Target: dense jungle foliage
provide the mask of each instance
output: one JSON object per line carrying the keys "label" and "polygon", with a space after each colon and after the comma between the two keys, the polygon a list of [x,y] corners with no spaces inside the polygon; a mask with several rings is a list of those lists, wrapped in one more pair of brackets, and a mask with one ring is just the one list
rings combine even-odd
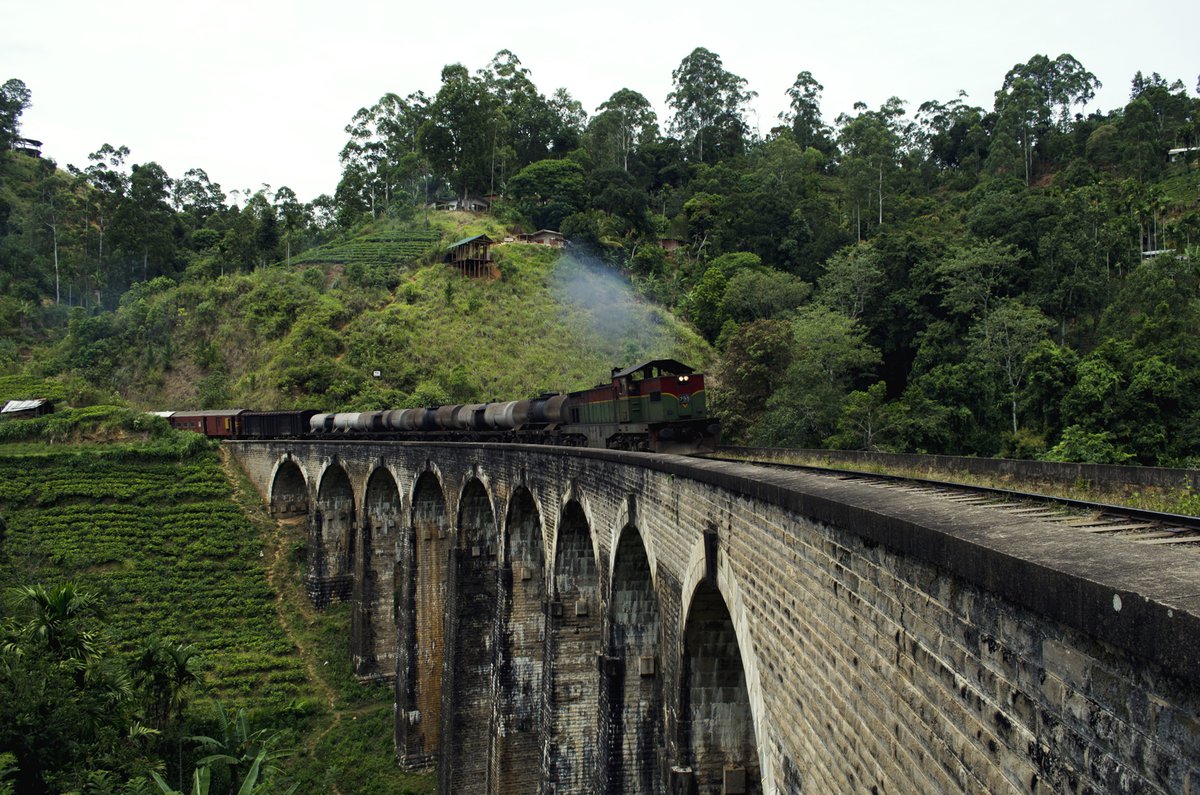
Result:
{"label": "dense jungle foliage", "polygon": [[[1036,55],[1002,75],[988,108],[961,96],[911,104],[899,98],[826,120],[817,77],[802,70],[785,90],[791,107],[769,131],[749,126],[744,111],[754,92],[712,52],[698,47],[678,65],[664,120],[645,96],[623,87],[589,115],[565,88],[544,95],[514,53],[503,50],[478,72],[450,64],[436,93],[388,94],[350,119],[337,190],[304,204],[287,188],[225,192],[197,167],[174,179],[155,163],[132,164],[129,148],[104,144],[79,168],[8,151],[0,167],[0,369],[81,380],[97,395],[156,409],[237,405],[362,408],[509,397],[588,385],[640,355],[674,355],[715,372],[714,397],[730,439],[773,445],[829,446],[1174,465],[1200,462],[1200,303],[1197,292],[1200,234],[1200,99],[1180,81],[1139,71],[1123,108],[1091,109],[1099,80],[1073,57]],[[527,245],[497,246],[501,280],[471,283],[434,264],[449,241],[482,231],[494,236],[557,227],[573,242],[571,259],[558,262]],[[15,78],[4,85],[0,128],[12,140],[30,92]],[[424,209],[439,199],[495,195],[490,212],[477,216]],[[574,285],[579,274],[605,282],[606,304]],[[631,314],[618,311],[624,283],[638,292]],[[655,302],[686,318],[703,340],[645,301]]]}

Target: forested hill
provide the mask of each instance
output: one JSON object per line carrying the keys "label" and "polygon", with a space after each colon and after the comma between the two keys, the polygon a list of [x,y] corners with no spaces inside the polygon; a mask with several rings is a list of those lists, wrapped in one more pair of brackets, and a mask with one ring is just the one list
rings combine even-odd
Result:
{"label": "forested hill", "polygon": [[[565,89],[543,94],[513,52],[502,51],[482,70],[447,65],[436,95],[389,93],[350,119],[337,190],[304,205],[286,188],[226,193],[198,167],[174,178],[154,163],[133,164],[129,148],[104,144],[84,166],[66,169],[12,150],[0,164],[0,369],[75,378],[102,392],[115,389],[137,402],[376,404],[445,395],[454,399],[504,397],[503,390],[574,386],[643,351],[707,356],[666,314],[641,303],[635,315],[587,312],[605,331],[564,309],[563,266],[522,245],[500,248],[502,280],[485,286],[431,266],[438,243],[405,261],[323,260],[311,248],[423,233],[425,205],[433,200],[498,194],[488,214],[470,219],[430,212],[443,243],[457,232],[559,229],[600,264],[584,281],[606,272],[684,317],[718,350],[716,400],[731,438],[762,444],[817,445],[1195,466],[1200,457],[1200,98],[1175,77],[1138,72],[1123,108],[1093,109],[1097,78],[1072,56],[1033,56],[997,78],[994,99],[979,107],[966,97],[910,102],[898,99],[826,120],[817,77],[806,71],[759,90],[786,90],[792,105],[771,130],[751,129],[743,115],[752,87],[699,47],[675,69],[665,119],[643,95],[623,87],[590,114]],[[31,97],[18,79],[0,89],[0,149],[7,150]],[[523,338],[555,342],[522,360]],[[504,325],[516,306],[531,308],[516,324]]]}

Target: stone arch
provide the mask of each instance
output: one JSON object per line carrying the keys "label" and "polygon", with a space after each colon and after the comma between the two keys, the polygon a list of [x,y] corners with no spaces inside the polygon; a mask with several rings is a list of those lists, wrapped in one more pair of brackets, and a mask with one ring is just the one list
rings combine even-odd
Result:
{"label": "stone arch", "polygon": [[744,661],[745,651],[731,611],[721,590],[709,579],[700,579],[692,593],[683,618],[678,745],[684,766],[691,770],[697,795],[716,795],[735,787],[749,795],[772,791],[762,760],[759,726]]}
{"label": "stone arch", "polygon": [[[593,557],[596,562],[601,560],[600,538],[591,531],[595,527],[594,514],[587,494],[578,488],[577,484],[572,480],[568,485],[566,492],[561,496],[558,515],[559,522],[556,527],[553,545],[556,555],[560,547],[556,540],[561,532],[564,517],[569,509],[578,513],[578,516],[588,528],[589,542]],[[552,561],[551,566],[556,567],[558,562]]]}
{"label": "stone arch", "polygon": [[448,559],[453,540],[449,537],[446,501],[441,479],[431,467],[418,474],[412,490],[409,528],[400,558],[406,564],[396,569],[398,656],[396,684],[398,715],[396,726],[397,749],[405,766],[418,767],[434,762],[440,744],[442,688],[445,655]]}
{"label": "stone arch", "polygon": [[[754,734],[757,744],[763,792],[776,792],[776,769],[770,764],[768,750],[771,734],[764,712],[760,668],[750,630],[752,618],[743,598],[740,585],[723,547],[712,547],[717,552],[715,585],[723,598],[732,622],[739,649],[753,717]],[[704,539],[697,538],[692,548],[679,591],[681,597],[678,636],[682,640],[694,601],[690,598],[711,574]],[[679,736],[678,725],[670,732],[672,736]]]}
{"label": "stone arch", "polygon": [[279,518],[301,516],[307,516],[309,509],[309,494],[306,475],[302,467],[288,455],[276,463],[270,484],[269,501],[271,515]]}
{"label": "stone arch", "polygon": [[493,679],[496,643],[495,633],[498,604],[497,549],[498,533],[490,495],[480,477],[471,477],[464,486],[458,501],[457,544],[451,559],[448,613],[451,619],[446,649],[449,661],[444,688],[449,696],[442,742],[443,782],[452,793],[478,790],[493,768],[490,763],[495,683]]}
{"label": "stone arch", "polygon": [[353,487],[345,469],[335,457],[321,473],[311,528],[307,576],[310,595],[317,606],[323,606],[332,601],[348,599],[352,593],[355,552],[356,504]]}
{"label": "stone arch", "polygon": [[381,461],[369,476],[364,491],[362,518],[359,529],[358,566],[355,572],[354,612],[352,619],[352,653],[355,672],[361,676],[388,678],[393,677],[396,669],[397,638],[394,617],[394,580],[397,548],[403,516],[402,502],[399,485],[393,473]]}
{"label": "stone arch", "polygon": [[631,516],[622,529],[614,551],[608,614],[608,634],[601,693],[606,763],[603,768],[606,792],[614,794],[628,792],[661,793],[664,787],[659,761],[659,750],[663,745],[663,701],[660,646],[662,629],[658,599],[654,586],[653,573],[642,534]]}
{"label": "stone arch", "polygon": [[520,485],[510,497],[506,514],[504,552],[501,579],[503,585],[500,621],[498,711],[494,771],[495,791],[504,795],[520,795],[538,791],[542,778],[543,665],[546,630],[545,601],[546,596],[543,524],[538,505],[529,489]]}
{"label": "stone arch", "polygon": [[596,662],[602,648],[601,631],[599,574],[591,529],[584,508],[577,499],[566,502],[558,523],[554,564],[553,594],[547,619],[547,710],[548,775],[561,791],[586,793],[595,791],[595,775],[599,759],[597,750],[599,673]]}

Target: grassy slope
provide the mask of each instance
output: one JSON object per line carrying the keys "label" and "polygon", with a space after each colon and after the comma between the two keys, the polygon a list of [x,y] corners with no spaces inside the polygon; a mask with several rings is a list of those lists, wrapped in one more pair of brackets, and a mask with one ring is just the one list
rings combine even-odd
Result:
{"label": "grassy slope", "polygon": [[[148,408],[214,406],[352,408],[394,408],[424,385],[423,394],[442,392],[451,400],[513,399],[546,391],[584,388],[604,379],[612,367],[646,358],[673,357],[703,369],[713,360],[712,350],[695,332],[665,311],[640,300],[617,273],[540,246],[508,243],[493,250],[503,276],[495,281],[469,280],[439,262],[434,249],[407,266],[370,262],[365,274],[326,252],[323,264],[267,268],[248,275],[231,275],[209,284],[187,284],[153,293],[135,306],[123,307],[118,317],[133,330],[110,369],[97,368],[94,378],[109,377],[134,404]],[[439,214],[443,241],[482,231],[501,236],[488,219]],[[376,227],[363,235],[378,241],[398,232]],[[393,290],[379,284],[381,278],[397,284]]]}
{"label": "grassy slope", "polygon": [[[546,247],[511,244],[495,250],[503,278],[492,282],[463,279],[447,268],[435,266],[413,273],[401,290],[412,284],[420,297],[412,303],[394,302],[382,311],[383,323],[406,332],[408,344],[399,353],[425,372],[436,373],[451,362],[477,375],[478,399],[511,399],[546,391],[584,388],[605,379],[612,366],[628,364],[644,358],[675,357],[702,367],[712,356],[706,343],[664,311],[637,299],[617,275],[570,255],[562,257]],[[369,324],[379,318],[369,316],[361,320]]]}

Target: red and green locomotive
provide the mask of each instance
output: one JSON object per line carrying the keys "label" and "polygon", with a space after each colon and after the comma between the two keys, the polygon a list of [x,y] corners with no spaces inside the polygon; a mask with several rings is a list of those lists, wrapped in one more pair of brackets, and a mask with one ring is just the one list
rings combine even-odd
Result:
{"label": "red and green locomotive", "polygon": [[624,369],[614,369],[611,383],[568,395],[566,421],[572,432],[586,437],[586,446],[682,453],[713,451],[719,442],[720,424],[707,413],[704,377],[678,361],[668,359],[651,361]]}

